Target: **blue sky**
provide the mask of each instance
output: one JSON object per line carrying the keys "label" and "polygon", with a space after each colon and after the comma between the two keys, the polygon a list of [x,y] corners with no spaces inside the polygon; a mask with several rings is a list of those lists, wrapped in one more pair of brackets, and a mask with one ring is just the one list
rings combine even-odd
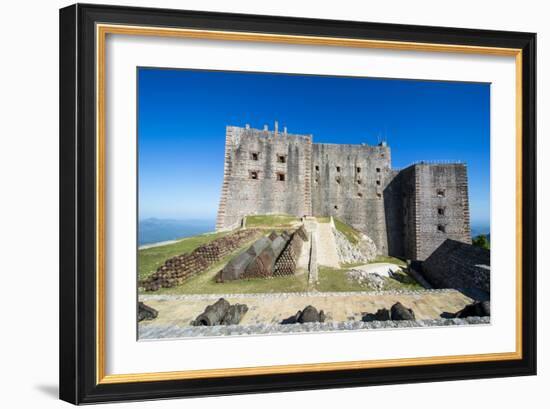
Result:
{"label": "blue sky", "polygon": [[462,160],[468,165],[472,225],[489,224],[490,212],[490,84],[450,82],[251,73],[139,68],[138,76],[139,218],[151,217],[181,219],[214,219],[216,214],[223,175],[225,125],[243,126],[247,123],[258,129],[267,123],[272,130],[274,121],[278,119],[280,128],[287,126],[290,133],[312,133],[314,142],[376,144],[379,137],[385,137],[392,150],[392,166],[400,168],[416,161]]}

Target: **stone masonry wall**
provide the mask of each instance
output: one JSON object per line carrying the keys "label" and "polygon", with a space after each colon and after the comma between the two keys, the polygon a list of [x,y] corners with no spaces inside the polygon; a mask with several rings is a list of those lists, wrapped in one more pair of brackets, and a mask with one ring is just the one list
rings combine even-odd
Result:
{"label": "stone masonry wall", "polygon": [[486,293],[490,293],[490,252],[480,247],[449,239],[443,242],[422,264],[422,269],[424,277],[436,288],[475,289],[480,289]]}
{"label": "stone masonry wall", "polygon": [[445,240],[450,239],[466,243],[471,243],[470,222],[468,200],[468,189],[466,168],[465,164],[414,164],[415,188],[414,197],[416,210],[415,214],[416,222],[416,243],[413,247],[417,250],[414,259],[423,260],[432,254]]}
{"label": "stone masonry wall", "polygon": [[387,232],[385,219],[384,190],[395,174],[391,171],[391,160],[389,147],[385,146],[322,144],[313,144],[312,167],[312,211],[314,216],[332,216],[341,220],[369,236],[375,243],[379,252],[383,254],[388,254]]}
{"label": "stone masonry wall", "polygon": [[373,240],[380,254],[403,257],[413,260],[424,260],[447,239],[471,243],[467,172],[465,164],[416,164],[399,171],[391,168],[391,150],[385,143],[377,145],[313,144],[311,135],[290,134],[283,132],[228,126],[226,130],[226,145],[224,179],[217,220],[217,230],[230,229],[238,227],[244,216],[254,214],[288,214],[296,216],[333,216],[361,231]]}
{"label": "stone masonry wall", "polygon": [[311,214],[310,178],[311,136],[290,134],[283,132],[234,127],[228,126],[226,130],[226,148],[224,178],[217,222],[217,230],[236,227],[245,215],[258,214],[287,214],[301,217]]}

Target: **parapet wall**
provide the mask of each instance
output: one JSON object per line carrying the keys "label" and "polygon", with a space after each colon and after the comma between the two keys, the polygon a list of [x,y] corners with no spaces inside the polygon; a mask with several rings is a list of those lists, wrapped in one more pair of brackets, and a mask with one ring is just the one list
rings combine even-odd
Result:
{"label": "parapet wall", "polygon": [[435,287],[440,288],[448,288],[479,289],[490,294],[490,252],[480,247],[460,242],[455,240],[447,239],[422,263],[423,276]]}

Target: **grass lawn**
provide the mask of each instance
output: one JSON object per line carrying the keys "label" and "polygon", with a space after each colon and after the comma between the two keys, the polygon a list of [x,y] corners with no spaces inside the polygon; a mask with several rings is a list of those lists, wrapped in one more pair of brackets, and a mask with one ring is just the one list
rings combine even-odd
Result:
{"label": "grass lawn", "polygon": [[321,292],[331,292],[366,291],[374,290],[371,287],[365,284],[359,284],[358,282],[348,279],[346,272],[350,269],[337,269],[328,267],[320,266],[318,276],[319,282],[316,286],[316,289]]}
{"label": "grass lawn", "polygon": [[334,217],[334,222],[336,229],[342,233],[347,238],[350,243],[355,244],[359,243],[359,242],[361,238],[361,233],[356,230],[352,227],[344,223],[338,219]]}
{"label": "grass lawn", "polygon": [[154,272],[161,265],[168,259],[175,256],[190,252],[199,246],[227,234],[227,232],[223,232],[221,233],[214,233],[201,235],[183,239],[175,243],[165,245],[161,246],[138,250],[138,276],[139,280],[144,279]]}
{"label": "grass lawn", "polygon": [[246,217],[246,227],[251,228],[255,227],[262,228],[262,227],[269,228],[277,227],[279,228],[292,227],[294,223],[299,221],[299,218],[293,216],[287,215],[253,215]]}
{"label": "grass lawn", "polygon": [[319,223],[329,223],[330,221],[330,217],[315,217],[316,221]]}
{"label": "grass lawn", "polygon": [[[350,268],[337,269],[328,267],[321,266],[319,269],[319,282],[315,288],[317,291],[324,292],[341,292],[364,291],[371,291],[376,290],[365,283],[362,284],[354,280],[348,278],[346,273]],[[405,273],[399,273],[400,279],[386,278],[383,290],[412,290],[423,289],[423,287],[418,284],[409,276]]]}

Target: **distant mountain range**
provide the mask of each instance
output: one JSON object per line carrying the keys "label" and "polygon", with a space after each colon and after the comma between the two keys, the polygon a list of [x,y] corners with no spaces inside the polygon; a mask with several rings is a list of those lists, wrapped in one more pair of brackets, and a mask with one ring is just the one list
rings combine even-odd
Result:
{"label": "distant mountain range", "polygon": [[192,236],[215,231],[215,219],[190,219],[186,220],[151,218],[139,220],[138,233],[138,245],[148,244],[179,239]]}

